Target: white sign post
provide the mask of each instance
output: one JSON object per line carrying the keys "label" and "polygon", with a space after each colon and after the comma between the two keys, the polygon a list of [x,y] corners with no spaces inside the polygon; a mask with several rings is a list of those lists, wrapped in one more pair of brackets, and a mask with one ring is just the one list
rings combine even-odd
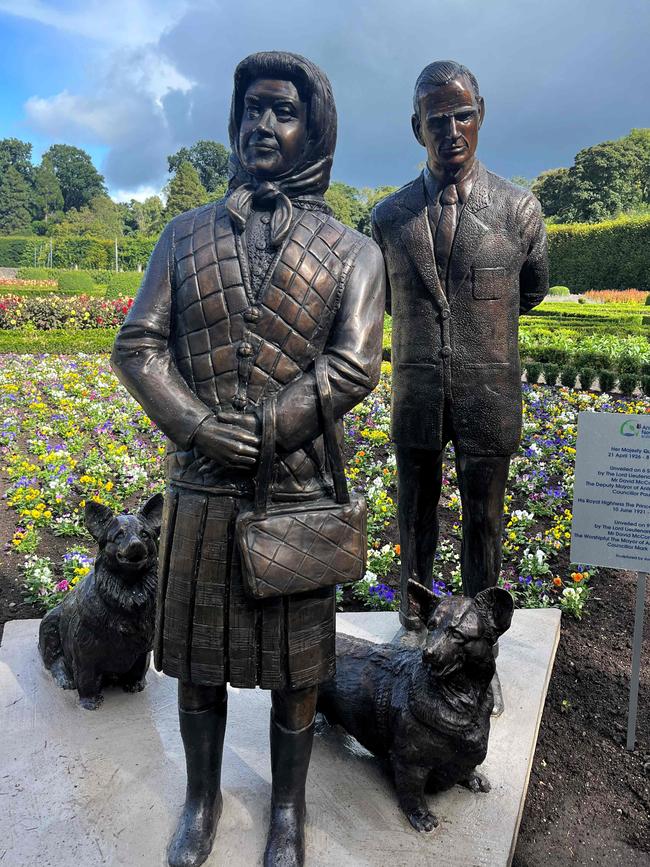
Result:
{"label": "white sign post", "polygon": [[572,563],[637,571],[637,585],[627,739],[627,749],[634,749],[638,700],[646,582],[647,574],[650,570],[650,416],[608,413],[580,412],[578,419],[578,436],[576,456],[571,555]]}

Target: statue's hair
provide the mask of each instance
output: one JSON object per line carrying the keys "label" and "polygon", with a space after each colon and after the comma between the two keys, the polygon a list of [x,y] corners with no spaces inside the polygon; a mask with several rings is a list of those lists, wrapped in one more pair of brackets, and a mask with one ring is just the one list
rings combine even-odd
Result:
{"label": "statue's hair", "polygon": [[414,88],[413,99],[414,112],[418,115],[420,94],[424,89],[445,85],[462,76],[468,80],[478,102],[480,97],[478,81],[472,72],[465,66],[455,61],[446,60],[444,61],[436,61],[426,66],[419,75]]}

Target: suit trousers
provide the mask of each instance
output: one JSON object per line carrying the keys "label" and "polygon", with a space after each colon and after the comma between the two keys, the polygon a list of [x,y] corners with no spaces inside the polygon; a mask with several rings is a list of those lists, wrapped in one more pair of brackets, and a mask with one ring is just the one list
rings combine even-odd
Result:
{"label": "suit trousers", "polygon": [[[454,443],[456,466],[462,511],[461,574],[464,594],[472,597],[482,590],[495,585],[500,573],[504,499],[511,455],[478,455],[463,453]],[[409,604],[408,579],[414,579],[431,590],[433,580],[433,566],[439,535],[438,505],[441,491],[444,450],[414,448],[396,444],[398,482],[398,514],[401,554],[401,596],[400,621],[406,629],[417,629],[421,624]],[[449,430],[445,441],[454,441],[453,432]]]}

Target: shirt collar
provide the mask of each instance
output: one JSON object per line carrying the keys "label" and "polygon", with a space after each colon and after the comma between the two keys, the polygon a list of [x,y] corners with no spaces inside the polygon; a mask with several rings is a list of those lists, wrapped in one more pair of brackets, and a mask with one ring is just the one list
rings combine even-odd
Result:
{"label": "shirt collar", "polygon": [[[457,190],[460,203],[464,205],[467,201],[470,195],[478,173],[478,161],[475,160],[471,170],[465,178],[456,185]],[[439,197],[443,187],[439,185],[437,180],[430,171],[427,165],[425,165],[424,172],[424,180],[425,186],[429,199],[432,204],[438,204]]]}

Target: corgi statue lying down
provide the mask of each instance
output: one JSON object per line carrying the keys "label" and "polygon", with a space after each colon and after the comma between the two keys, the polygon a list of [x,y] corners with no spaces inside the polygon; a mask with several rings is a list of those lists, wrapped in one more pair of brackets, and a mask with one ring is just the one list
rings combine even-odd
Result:
{"label": "corgi statue lying down", "polygon": [[475,770],[486,758],[493,700],[491,682],[495,667],[492,645],[510,626],[514,605],[510,593],[497,587],[484,590],[475,597],[439,597],[413,580],[408,582],[412,601],[428,632],[422,650],[391,644],[378,644],[348,636],[337,635],[337,672],[335,678],[320,686],[318,708],[331,724],[340,724],[366,748],[390,763],[400,806],[416,831],[431,832],[438,821],[428,808],[424,790],[441,790],[459,783],[475,791],[489,791],[489,782]]}

